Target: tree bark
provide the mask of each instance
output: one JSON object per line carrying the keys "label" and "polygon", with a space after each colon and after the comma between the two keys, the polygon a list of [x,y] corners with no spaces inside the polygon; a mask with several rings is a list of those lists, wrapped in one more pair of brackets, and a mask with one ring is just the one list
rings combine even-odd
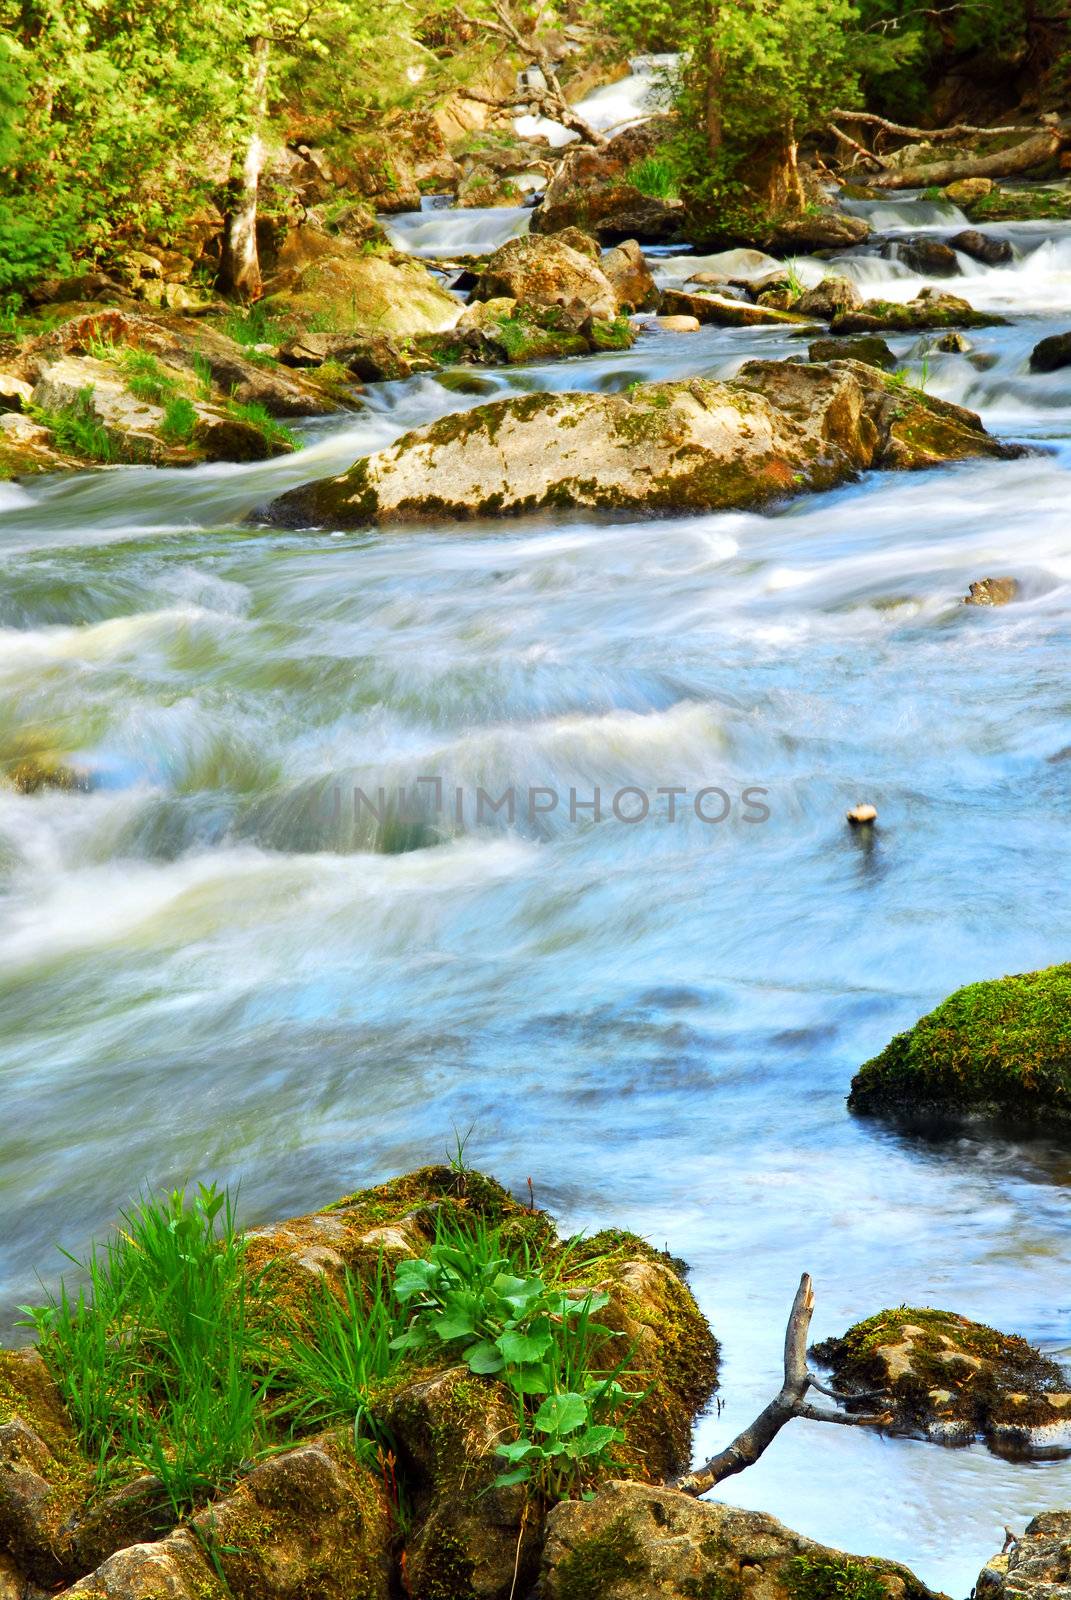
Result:
{"label": "tree bark", "polygon": [[1065,140],[1056,130],[1045,130],[1005,150],[988,155],[887,170],[867,179],[872,187],[896,189],[942,186],[969,177],[1004,178],[1027,172],[1058,155]]}
{"label": "tree bark", "polygon": [[267,107],[267,86],[270,55],[270,40],[262,35],[254,41],[250,94],[250,129],[241,171],[234,181],[235,199],[226,221],[218,282],[221,291],[232,293],[248,302],[255,301],[263,291],[256,236],[259,184],[264,156],[262,133]]}
{"label": "tree bark", "polygon": [[724,62],[719,45],[719,6],[716,0],[708,0],[706,11],[707,34],[704,91],[704,124],[708,159],[713,163],[720,151],[724,136],[724,122],[722,110],[722,93],[724,77]]}

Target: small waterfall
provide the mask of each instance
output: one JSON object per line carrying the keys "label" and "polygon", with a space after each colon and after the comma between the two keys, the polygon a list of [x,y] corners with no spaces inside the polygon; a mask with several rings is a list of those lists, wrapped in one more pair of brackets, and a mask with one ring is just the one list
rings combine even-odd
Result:
{"label": "small waterfall", "polygon": [[432,210],[404,213],[382,218],[382,224],[395,248],[426,259],[451,259],[463,256],[489,254],[510,239],[527,233],[532,213],[525,207],[467,208],[442,207]]}
{"label": "small waterfall", "polygon": [[[668,109],[668,82],[679,56],[671,53],[635,57],[630,62],[631,71],[629,76],[597,89],[576,104],[575,110],[596,129],[606,132],[646,118]],[[526,138],[545,137],[553,148],[560,148],[576,139],[577,135],[551,119],[529,115],[514,119],[514,128],[519,135]]]}

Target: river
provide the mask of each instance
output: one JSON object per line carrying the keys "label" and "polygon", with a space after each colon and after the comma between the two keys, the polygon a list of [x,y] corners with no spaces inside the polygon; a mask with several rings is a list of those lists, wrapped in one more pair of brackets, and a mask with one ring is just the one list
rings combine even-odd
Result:
{"label": "river", "polygon": [[[0,489],[0,741],[53,745],[94,776],[91,793],[0,794],[0,1207],[0,1298],[6,1314],[59,1269],[55,1243],[80,1252],[138,1187],[198,1176],[238,1183],[247,1220],[275,1219],[430,1159],[471,1126],[468,1158],[553,1209],[568,1227],[626,1224],[691,1261],[694,1288],[724,1346],[723,1411],[701,1425],[698,1450],[727,1439],[777,1388],[784,1319],[801,1269],[816,1277],[818,1337],[889,1304],[936,1304],[1026,1335],[1058,1355],[1071,1348],[1067,1149],[981,1134],[923,1143],[850,1119],[843,1104],[853,1069],[959,983],[1068,959],[1071,583],[1071,373],[1029,374],[1032,343],[1071,324],[1071,227],[1015,225],[1016,260],[944,285],[1015,320],[971,335],[971,354],[928,354],[929,337],[891,341],[917,382],[980,409],[992,428],[1039,448],[1025,459],[878,476],[764,515],[716,514],[649,520],[576,515],[376,534],[284,533],[242,520],[284,487],[339,469],[415,425],[490,395],[542,388],[614,389],[642,378],[731,374],[747,355],[799,352],[780,329],[643,334],[632,352],[481,375],[482,394],[457,395],[429,376],[370,387],[364,413],[310,424],[302,453],[265,464],[157,472],[132,467]],[[907,1560],[927,1582],[964,1597],[985,1558],[1038,1508],[1071,1503],[1071,1464],[1032,1465],[797,1421],[724,1495],[837,1545]],[[702,823],[686,806],[635,825],[559,810],[533,822],[443,818],[440,830],[372,830],[330,796],[432,775],[462,790],[551,789],[766,788],[769,821]],[[906,298],[923,282],[895,260],[855,251],[840,264],[871,291]],[[956,231],[958,213],[911,199],[880,203],[882,229]],[[1021,600],[998,611],[961,606],[970,580],[1007,573],[1022,580]],[[438,211],[432,251],[453,255],[484,217]],[[866,798],[880,809],[872,842],[845,828],[844,808]],[[701,263],[662,256],[659,276],[678,283]]]}

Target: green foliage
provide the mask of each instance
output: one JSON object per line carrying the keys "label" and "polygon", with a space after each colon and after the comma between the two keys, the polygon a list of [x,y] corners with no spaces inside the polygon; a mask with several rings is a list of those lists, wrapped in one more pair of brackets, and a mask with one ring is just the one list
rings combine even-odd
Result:
{"label": "green foliage", "polygon": [[174,395],[164,403],[164,418],[159,431],[166,443],[176,445],[192,443],[198,419],[195,406],[186,396]]}
{"label": "green foliage", "polygon": [[113,437],[97,416],[93,403],[93,386],[89,385],[80,390],[75,400],[68,405],[54,410],[34,408],[32,412],[34,419],[51,430],[57,448],[97,463],[109,464],[120,458]]}
{"label": "green foliage", "polygon": [[229,415],[240,421],[248,422],[262,431],[270,444],[290,449],[297,447],[297,440],[293,431],[271,416],[262,404],[256,403],[242,403],[232,400],[227,403],[226,409]]}
{"label": "green foliage", "polygon": [[444,1221],[427,1257],[402,1261],[395,1272],[394,1294],[410,1313],[406,1331],[393,1339],[392,1348],[419,1360],[430,1352],[453,1346],[475,1375],[496,1377],[508,1387],[518,1404],[519,1439],[497,1447],[508,1466],[496,1481],[502,1485],[532,1481],[553,1498],[581,1489],[588,1475],[613,1461],[613,1447],[625,1437],[614,1419],[624,1405],[639,1398],[617,1381],[623,1363],[609,1371],[598,1371],[601,1353],[616,1334],[593,1319],[609,1300],[603,1292],[574,1296],[534,1272],[504,1244],[501,1230],[479,1226],[470,1231]]}
{"label": "green foliage", "polygon": [[626,174],[627,181],[642,193],[653,198],[676,198],[678,191],[677,174],[669,157],[658,155],[649,155],[633,165]]}
{"label": "green foliage", "polygon": [[246,308],[235,309],[228,313],[220,325],[222,332],[243,346],[251,346],[259,344],[278,344],[284,341],[289,333],[286,326],[275,318],[263,303],[257,302]]}
{"label": "green foliage", "polygon": [[89,1284],[73,1297],[64,1284],[43,1306],[23,1308],[75,1424],[80,1441],[103,1482],[125,1461],[158,1476],[175,1514],[179,1516],[237,1473],[241,1464],[256,1455],[263,1442],[259,1403],[268,1381],[254,1372],[258,1351],[250,1314],[262,1285],[248,1281],[244,1265],[245,1241],[236,1229],[230,1196],[200,1184],[192,1199],[180,1188],[163,1197],[147,1197],[125,1214],[115,1239],[83,1261],[72,1259]]}
{"label": "green foliage", "polygon": [[784,1582],[791,1600],[887,1600],[889,1592],[880,1569],[858,1560],[826,1554],[810,1555],[794,1556],[787,1565],[784,1574]]}
{"label": "green foliage", "polygon": [[669,52],[680,48],[680,13],[669,0],[599,0],[598,10],[608,31],[632,50],[651,52]]}

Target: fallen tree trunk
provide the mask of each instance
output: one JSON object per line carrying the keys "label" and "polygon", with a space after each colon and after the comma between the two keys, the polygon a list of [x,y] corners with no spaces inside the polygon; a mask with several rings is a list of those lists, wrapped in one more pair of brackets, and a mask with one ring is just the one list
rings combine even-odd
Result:
{"label": "fallen tree trunk", "polygon": [[784,1358],[784,1380],[781,1390],[752,1423],[738,1435],[726,1449],[710,1459],[700,1468],[673,1481],[669,1487],[698,1498],[720,1482],[754,1464],[786,1423],[796,1417],[853,1426],[889,1423],[890,1415],[862,1416],[830,1411],[810,1405],[806,1399],[809,1388],[837,1399],[807,1368],[807,1339],[814,1306],[813,1284],[809,1275],[804,1273],[796,1293],[786,1331]]}
{"label": "fallen tree trunk", "polygon": [[884,171],[867,179],[871,187],[897,189],[939,187],[962,179],[977,177],[1004,178],[1026,173],[1050,160],[1060,152],[1066,137],[1056,130],[1045,130],[1007,149],[983,156],[970,157]]}

